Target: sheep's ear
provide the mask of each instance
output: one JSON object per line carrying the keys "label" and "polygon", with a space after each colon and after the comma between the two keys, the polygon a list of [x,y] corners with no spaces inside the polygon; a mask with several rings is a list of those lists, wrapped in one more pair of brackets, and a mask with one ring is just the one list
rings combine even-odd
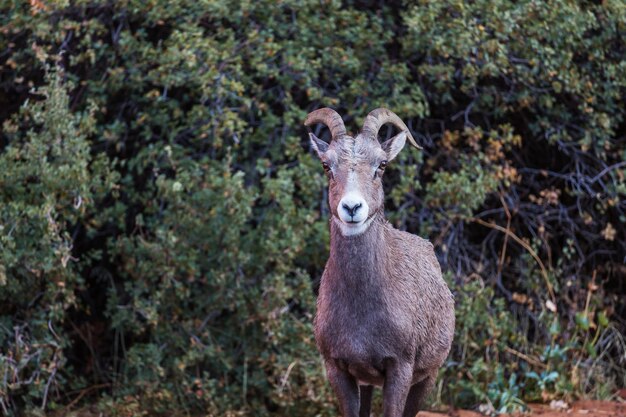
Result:
{"label": "sheep's ear", "polygon": [[316,153],[320,159],[321,159],[324,153],[328,150],[329,146],[329,144],[315,136],[313,133],[309,133],[311,145],[312,148]]}
{"label": "sheep's ear", "polygon": [[398,153],[402,150],[406,142],[407,132],[403,131],[386,141],[381,145],[383,149],[387,155],[388,161],[390,161],[396,157]]}

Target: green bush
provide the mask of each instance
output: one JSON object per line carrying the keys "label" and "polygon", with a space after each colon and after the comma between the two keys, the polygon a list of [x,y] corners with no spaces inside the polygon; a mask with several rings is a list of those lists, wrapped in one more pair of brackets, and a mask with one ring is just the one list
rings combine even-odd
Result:
{"label": "green bush", "polygon": [[279,1],[231,2],[214,1],[0,2],[0,228],[0,407],[5,415],[61,410],[76,399],[126,413],[182,411],[221,415],[336,415],[335,406],[312,335],[316,288],[329,250],[323,172],[309,152],[302,121],[309,111],[326,105],[338,109],[349,127],[356,130],[370,109],[387,106],[405,119],[425,151],[405,150],[390,168],[386,182],[388,216],[396,226],[431,239],[457,300],[457,337],[434,398],[435,405],[451,404],[505,411],[523,407],[524,402],[586,396],[604,398],[626,383],[624,335],[625,174],[626,10],[621,2],[522,1],[428,2]]}

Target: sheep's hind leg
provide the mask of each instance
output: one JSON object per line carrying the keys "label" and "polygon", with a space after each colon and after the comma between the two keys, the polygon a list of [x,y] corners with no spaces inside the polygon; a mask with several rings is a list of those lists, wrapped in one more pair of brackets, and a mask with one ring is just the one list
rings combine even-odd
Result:
{"label": "sheep's hind leg", "polygon": [[331,361],[326,361],[326,368],[328,379],[338,399],[343,417],[359,417],[359,389],[356,380],[348,373],[341,370]]}
{"label": "sheep's hind leg", "polygon": [[370,417],[373,386],[369,385],[360,385],[360,404],[359,417]]}
{"label": "sheep's hind leg", "polygon": [[409,391],[404,410],[403,417],[415,417],[431,389],[434,385],[436,377],[436,374],[429,376],[413,385]]}

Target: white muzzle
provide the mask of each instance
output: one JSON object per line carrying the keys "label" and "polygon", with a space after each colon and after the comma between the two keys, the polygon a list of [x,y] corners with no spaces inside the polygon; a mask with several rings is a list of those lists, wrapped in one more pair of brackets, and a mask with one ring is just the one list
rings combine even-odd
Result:
{"label": "white muzzle", "polygon": [[359,193],[351,192],[343,196],[338,205],[337,212],[340,219],[347,227],[357,227],[363,224],[368,217],[369,211],[368,205]]}

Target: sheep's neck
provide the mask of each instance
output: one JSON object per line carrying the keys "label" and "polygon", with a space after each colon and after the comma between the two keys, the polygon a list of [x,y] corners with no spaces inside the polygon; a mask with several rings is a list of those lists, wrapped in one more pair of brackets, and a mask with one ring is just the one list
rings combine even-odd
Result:
{"label": "sheep's neck", "polygon": [[382,213],[378,213],[369,226],[363,233],[355,236],[344,236],[338,225],[331,221],[331,240],[330,255],[331,267],[335,273],[329,275],[336,277],[344,282],[353,280],[362,283],[371,280],[376,280],[384,266],[384,261],[387,249],[385,242],[385,234],[386,222]]}

